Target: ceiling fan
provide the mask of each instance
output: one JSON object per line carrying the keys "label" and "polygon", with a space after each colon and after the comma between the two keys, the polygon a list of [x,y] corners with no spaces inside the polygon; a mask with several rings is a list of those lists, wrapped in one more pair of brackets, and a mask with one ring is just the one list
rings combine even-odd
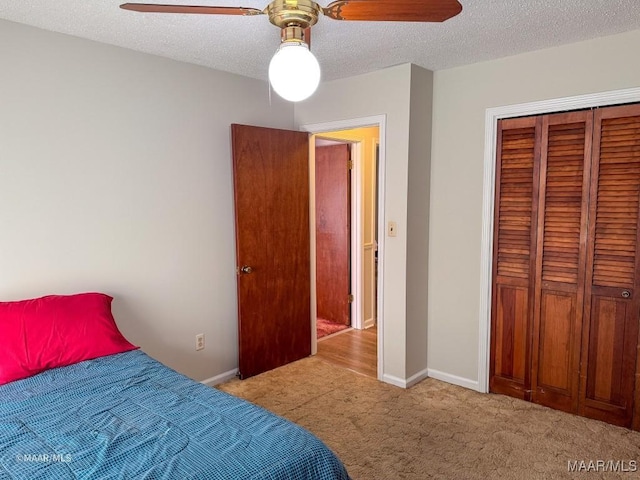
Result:
{"label": "ceiling fan", "polygon": [[458,0],[337,0],[324,7],[311,0],[273,0],[264,10],[242,7],[178,5],[127,3],[120,5],[122,9],[145,13],[205,14],[247,16],[267,15],[271,23],[281,29],[281,46],[272,59],[269,68],[269,79],[272,86],[279,95],[289,101],[302,101],[314,93],[320,81],[320,67],[315,57],[310,51],[310,31],[322,15],[334,20],[361,21],[438,22],[442,22],[459,14],[463,9]]}

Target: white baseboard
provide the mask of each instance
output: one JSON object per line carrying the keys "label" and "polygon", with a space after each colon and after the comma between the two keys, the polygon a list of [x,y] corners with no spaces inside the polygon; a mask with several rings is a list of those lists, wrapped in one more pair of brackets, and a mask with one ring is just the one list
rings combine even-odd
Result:
{"label": "white baseboard", "polygon": [[238,372],[238,369],[234,369],[229,371],[202,381],[200,383],[204,384],[211,387],[235,378]]}
{"label": "white baseboard", "polygon": [[408,388],[414,385],[427,378],[428,378],[429,374],[429,369],[425,369],[408,378],[406,382],[407,382],[407,388]]}
{"label": "white baseboard", "polygon": [[392,375],[384,374],[382,378],[383,381],[392,385],[407,389],[423,380],[428,377],[428,369],[425,369],[412,376],[407,379],[403,379]]}
{"label": "white baseboard", "polygon": [[364,325],[364,329],[367,329],[375,326],[376,324],[376,322],[374,318],[370,318],[370,319],[365,320]]}
{"label": "white baseboard", "polygon": [[407,388],[406,385],[406,381],[398,377],[391,375],[387,374],[383,374],[382,379],[383,382],[402,388]]}
{"label": "white baseboard", "polygon": [[428,377],[443,381],[448,383],[466,388],[477,391],[481,391],[479,387],[479,382],[443,372],[437,370],[427,369]]}

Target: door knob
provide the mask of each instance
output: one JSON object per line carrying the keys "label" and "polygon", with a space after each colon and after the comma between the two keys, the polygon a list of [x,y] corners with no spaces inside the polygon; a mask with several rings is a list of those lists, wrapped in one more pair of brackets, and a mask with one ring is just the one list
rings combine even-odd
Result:
{"label": "door knob", "polygon": [[252,267],[246,265],[241,267],[240,272],[244,274],[248,274],[252,273],[253,270]]}
{"label": "door knob", "polygon": [[623,290],[621,296],[626,299],[630,298],[631,294],[631,292],[627,290]]}

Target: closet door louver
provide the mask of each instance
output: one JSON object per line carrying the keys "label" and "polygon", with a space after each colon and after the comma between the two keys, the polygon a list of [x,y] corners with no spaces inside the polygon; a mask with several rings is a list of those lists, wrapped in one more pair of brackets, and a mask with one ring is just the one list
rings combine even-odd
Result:
{"label": "closet door louver", "polygon": [[584,331],[582,347],[582,380],[580,388],[580,414],[629,427],[632,423],[638,337],[638,319],[640,304],[638,238],[640,187],[640,105],[601,109],[596,112],[594,123],[594,149],[592,172],[589,248],[587,278]]}
{"label": "closet door louver", "polygon": [[532,285],[536,232],[537,186],[540,125],[540,119],[505,119],[498,123],[496,200],[494,230],[492,325],[492,336],[490,386],[491,391],[510,395],[525,399],[530,398],[530,330],[532,314]]}
{"label": "closet door louver", "polygon": [[592,113],[588,111],[543,116],[540,169],[540,187],[535,280],[532,376],[532,401],[558,409],[577,413],[578,401],[580,348],[583,304],[589,186],[589,176],[591,153]]}

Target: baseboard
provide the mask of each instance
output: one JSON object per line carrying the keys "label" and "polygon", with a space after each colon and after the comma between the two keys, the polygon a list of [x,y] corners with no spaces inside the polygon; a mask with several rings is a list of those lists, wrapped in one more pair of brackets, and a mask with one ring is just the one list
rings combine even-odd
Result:
{"label": "baseboard", "polygon": [[412,376],[407,379],[403,379],[392,375],[384,374],[382,380],[386,383],[402,388],[406,389],[411,387],[416,384],[428,377],[428,369],[425,369]]}
{"label": "baseboard", "polygon": [[382,379],[383,382],[402,388],[407,388],[406,384],[406,380],[387,374],[383,374]]}
{"label": "baseboard", "polygon": [[408,388],[412,386],[429,377],[429,369],[425,369],[408,378],[406,382],[407,382],[407,388]]}
{"label": "baseboard", "polygon": [[437,370],[429,369],[427,371],[429,377],[449,383],[455,385],[477,391],[481,391],[479,387],[479,382],[443,372]]}
{"label": "baseboard", "polygon": [[234,369],[229,371],[202,381],[200,383],[204,384],[208,386],[214,386],[232,379],[236,377],[239,369]]}

